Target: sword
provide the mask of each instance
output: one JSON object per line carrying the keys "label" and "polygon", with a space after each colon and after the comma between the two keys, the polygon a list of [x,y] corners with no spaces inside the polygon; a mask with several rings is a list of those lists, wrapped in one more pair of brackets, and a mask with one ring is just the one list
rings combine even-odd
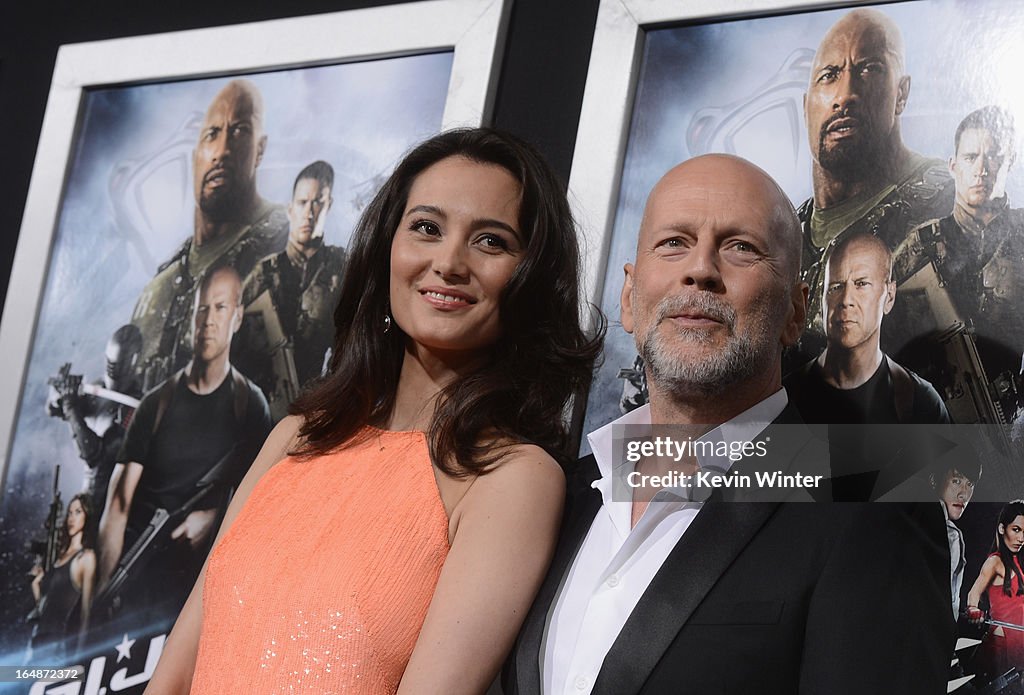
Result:
{"label": "sword", "polygon": [[94,384],[83,383],[80,387],[82,393],[94,396],[115,402],[133,408],[138,408],[140,400],[119,392],[114,391]]}
{"label": "sword", "polygon": [[988,618],[983,621],[985,624],[1003,627],[1019,631],[1024,631],[1024,625]]}

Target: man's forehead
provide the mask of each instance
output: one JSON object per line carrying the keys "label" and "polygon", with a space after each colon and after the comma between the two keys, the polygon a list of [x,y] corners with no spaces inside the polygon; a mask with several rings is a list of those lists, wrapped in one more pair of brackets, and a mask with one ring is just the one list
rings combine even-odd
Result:
{"label": "man's forehead", "polygon": [[255,105],[251,94],[241,89],[227,89],[221,91],[209,106],[204,119],[204,125],[224,121],[251,121],[258,120],[258,115],[255,110]]}
{"label": "man's forehead", "polygon": [[220,298],[224,296],[241,291],[241,283],[236,273],[228,271],[221,271],[214,274],[202,288],[199,296],[205,299]]}
{"label": "man's forehead", "polygon": [[648,200],[643,227],[649,231],[667,228],[686,228],[702,226],[709,223],[719,226],[730,226],[739,228],[764,226],[771,215],[772,203],[763,186],[749,177],[728,170],[708,171],[704,168],[695,168],[690,171],[675,171],[663,178],[653,190]]}
{"label": "man's forehead", "polygon": [[834,253],[829,262],[829,267],[833,273],[840,272],[840,268],[848,274],[855,275],[868,271],[877,271],[885,275],[886,269],[886,256],[882,249],[872,242],[865,240],[854,240]]}
{"label": "man's forehead", "polygon": [[852,56],[854,60],[872,59],[890,61],[900,61],[900,52],[898,41],[887,28],[872,18],[859,16],[842,20],[833,27],[822,41],[815,56],[814,65],[816,69],[825,65],[840,64]]}
{"label": "man's forehead", "polygon": [[983,150],[990,151],[1006,151],[1009,147],[1008,138],[1000,139],[998,134],[986,128],[981,127],[979,128],[971,128],[965,129],[961,135],[959,151],[966,149],[976,152]]}

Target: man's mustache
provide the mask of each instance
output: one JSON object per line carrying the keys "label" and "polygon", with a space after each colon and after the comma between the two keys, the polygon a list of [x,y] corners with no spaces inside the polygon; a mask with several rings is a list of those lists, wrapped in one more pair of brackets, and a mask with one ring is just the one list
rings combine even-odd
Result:
{"label": "man's mustache", "polygon": [[700,292],[689,295],[666,297],[657,304],[657,319],[658,323],[670,317],[686,313],[702,315],[721,323],[731,330],[734,328],[736,319],[735,309],[727,302],[707,292]]}
{"label": "man's mustache", "polygon": [[219,166],[211,169],[206,172],[203,177],[202,182],[204,185],[217,176],[222,176],[227,179],[231,179],[231,173],[225,166]]}
{"label": "man's mustache", "polygon": [[824,138],[836,122],[842,119],[850,119],[854,121],[859,128],[865,128],[868,124],[859,117],[848,108],[841,111],[837,112],[824,121],[821,127],[820,132],[821,138]]}

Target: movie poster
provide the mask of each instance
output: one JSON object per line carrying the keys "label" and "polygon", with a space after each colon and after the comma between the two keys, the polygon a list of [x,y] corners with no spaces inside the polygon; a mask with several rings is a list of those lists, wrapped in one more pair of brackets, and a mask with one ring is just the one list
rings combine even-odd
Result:
{"label": "movie poster", "polygon": [[[790,402],[802,399],[812,407],[809,422],[847,422],[841,412],[818,399],[826,347],[840,357],[853,313],[854,299],[840,297],[854,261],[890,257],[892,269],[877,280],[892,291],[879,310],[857,314],[857,320],[878,333],[891,394],[868,403],[876,423],[1001,425],[989,439],[1015,465],[987,468],[979,482],[977,466],[963,461],[961,475],[936,473],[935,494],[950,488],[948,527],[963,529],[957,552],[965,558],[959,601],[961,637],[984,640],[978,650],[959,653],[962,674],[980,685],[996,680],[1011,664],[1024,668],[1024,607],[1014,578],[1011,595],[1002,593],[999,578],[970,593],[991,548],[1019,549],[1024,539],[1006,536],[1024,516],[996,520],[1003,503],[1023,495],[1020,459],[1024,330],[1024,176],[1018,159],[1024,116],[1024,87],[1015,73],[1024,60],[1024,7],[996,0],[931,0],[822,11],[645,30],[599,306],[610,319],[604,359],[589,392],[583,432],[590,432],[646,402],[645,373],[632,338],[618,325],[624,263],[633,261],[645,201],[655,182],[676,164],[705,153],[732,153],[756,163],[778,182],[799,212],[804,234],[802,277],[810,286],[808,319],[799,345],[784,357]],[[1001,616],[1004,625],[972,626],[964,612],[981,596],[989,621]],[[968,507],[976,482],[980,493]]]}
{"label": "movie poster", "polygon": [[[0,519],[0,664],[81,668],[79,681],[32,685],[31,693],[141,692],[153,671],[167,633],[207,553],[227,502],[266,435],[303,384],[318,376],[329,362],[332,322],[351,232],[361,212],[404,152],[440,129],[453,61],[450,52],[252,74],[89,90],[83,99],[6,476]],[[91,614],[84,616],[82,589],[90,587]],[[29,684],[4,684],[4,692],[30,692]],[[201,425],[207,436],[186,438],[181,433]],[[215,386],[207,398],[194,396],[203,383]]]}

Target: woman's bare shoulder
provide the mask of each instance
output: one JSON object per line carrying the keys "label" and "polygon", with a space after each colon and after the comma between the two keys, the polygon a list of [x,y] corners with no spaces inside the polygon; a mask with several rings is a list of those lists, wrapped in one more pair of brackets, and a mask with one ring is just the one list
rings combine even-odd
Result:
{"label": "woman's bare shoulder", "polygon": [[482,496],[499,495],[507,497],[524,496],[539,498],[560,498],[564,495],[565,476],[561,467],[551,455],[539,446],[531,444],[512,444],[507,446],[501,459],[486,473],[478,477],[467,493],[467,497],[475,492]]}
{"label": "woman's bare shoulder", "polygon": [[276,425],[268,436],[251,469],[256,469],[262,473],[286,458],[296,447],[300,443],[299,433],[304,420],[299,416],[287,416]]}

